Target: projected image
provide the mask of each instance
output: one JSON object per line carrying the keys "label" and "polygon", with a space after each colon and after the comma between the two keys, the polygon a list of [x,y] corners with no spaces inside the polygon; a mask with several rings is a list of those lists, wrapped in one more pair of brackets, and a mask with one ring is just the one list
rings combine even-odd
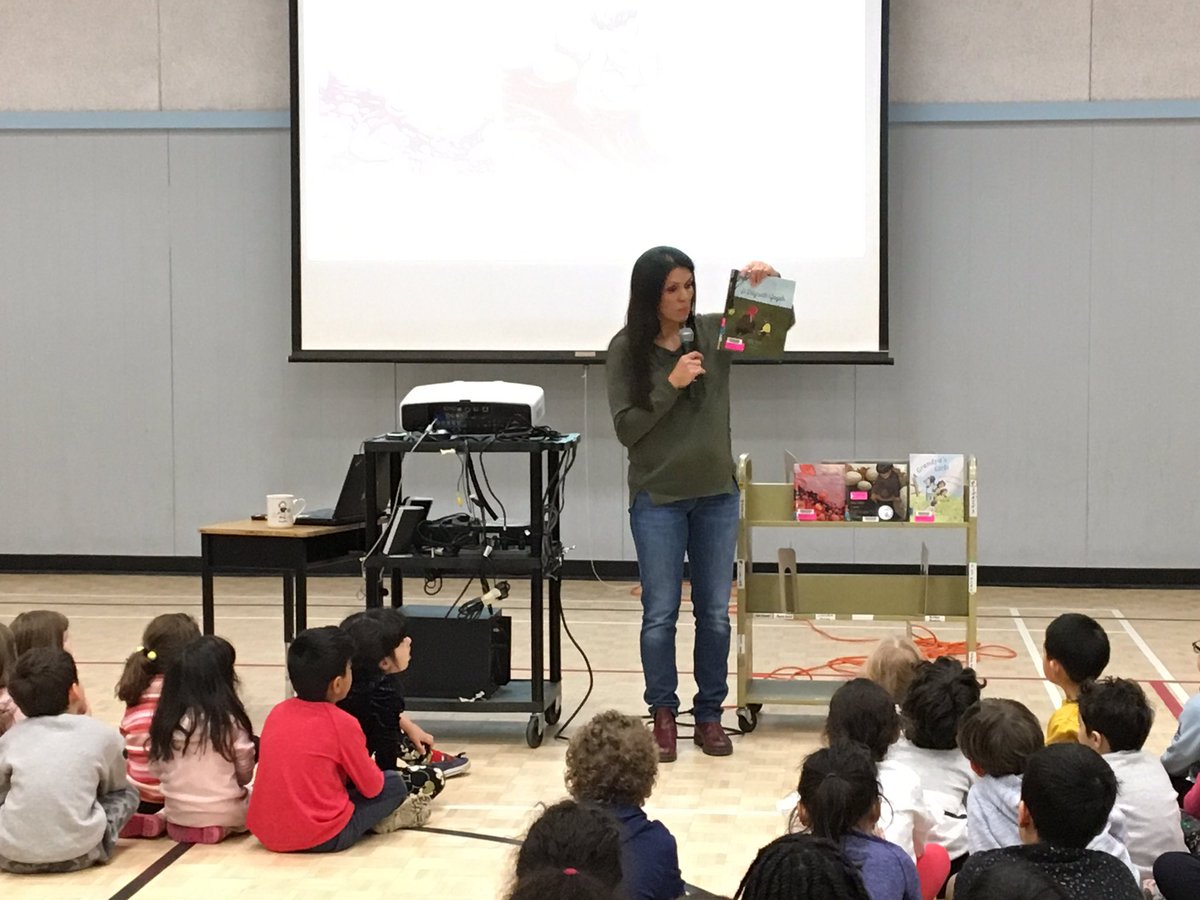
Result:
{"label": "projected image", "polygon": [[[879,21],[878,2],[744,3],[736,9],[708,4],[569,2],[399,4],[386,0],[299,0],[301,296],[302,349],[601,351],[623,317],[629,265],[646,246],[671,242],[696,258],[701,294],[716,303],[728,268],[748,258],[767,258],[805,288],[807,333],[795,340],[877,350],[875,335],[837,337],[839,320],[878,321],[879,289]],[[471,334],[415,335],[403,325],[417,298],[487,325]]]}

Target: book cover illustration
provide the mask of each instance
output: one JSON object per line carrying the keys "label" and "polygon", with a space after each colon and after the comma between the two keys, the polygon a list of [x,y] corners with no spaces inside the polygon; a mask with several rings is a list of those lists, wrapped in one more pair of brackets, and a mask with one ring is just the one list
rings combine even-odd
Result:
{"label": "book cover illustration", "polygon": [[818,464],[796,463],[793,479],[796,521],[843,521],[846,515],[845,466],[841,464]]}
{"label": "book cover illustration", "polygon": [[751,358],[780,358],[783,354],[786,335],[794,320],[793,308],[795,289],[795,281],[776,277],[767,277],[756,286],[752,286],[749,279],[732,270],[718,342],[719,348]]}
{"label": "book cover illustration", "polygon": [[903,462],[877,462],[873,463],[850,463],[846,465],[845,480],[847,499],[847,521],[906,521],[908,517],[908,464]]}
{"label": "book cover illustration", "polygon": [[965,457],[961,454],[911,454],[909,460],[909,501],[912,521],[925,523],[940,522],[964,523],[964,479]]}

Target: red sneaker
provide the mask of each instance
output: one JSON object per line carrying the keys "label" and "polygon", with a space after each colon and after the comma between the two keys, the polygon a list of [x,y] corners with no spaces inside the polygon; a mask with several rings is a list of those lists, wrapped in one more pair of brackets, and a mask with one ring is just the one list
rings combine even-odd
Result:
{"label": "red sneaker", "polygon": [[441,771],[444,777],[448,778],[468,773],[471,764],[469,760],[464,754],[450,755],[436,749],[431,749],[427,755],[428,759],[424,764]]}

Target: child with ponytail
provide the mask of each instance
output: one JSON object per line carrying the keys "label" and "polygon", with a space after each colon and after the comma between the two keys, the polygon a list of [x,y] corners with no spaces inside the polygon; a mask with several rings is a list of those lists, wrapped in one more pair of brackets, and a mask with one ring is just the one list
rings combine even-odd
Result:
{"label": "child with ponytail", "polygon": [[859,870],[871,900],[921,900],[921,891],[914,863],[904,850],[874,833],[882,811],[876,765],[869,750],[857,742],[839,741],[808,756],[803,763],[798,789],[799,797],[795,817],[806,832],[834,843]]}
{"label": "child with ponytail", "polygon": [[204,636],[190,643],[166,672],[161,695],[149,732],[149,770],[160,782],[167,833],[175,840],[187,843],[217,843],[231,833],[245,831],[249,791],[247,787],[253,777],[257,753],[249,717],[237,693],[234,646],[217,636]]}
{"label": "child with ponytail", "polygon": [[130,785],[138,790],[141,801],[137,812],[121,832],[121,837],[158,837],[165,831],[165,820],[159,814],[164,803],[158,780],[149,771],[149,744],[151,723],[162,692],[163,676],[168,666],[178,658],[184,647],[201,636],[194,618],[184,612],[158,615],[147,625],[142,637],[142,644],[128,657],[115,690],[116,696],[126,704],[126,710],[119,727],[125,741],[127,774]]}

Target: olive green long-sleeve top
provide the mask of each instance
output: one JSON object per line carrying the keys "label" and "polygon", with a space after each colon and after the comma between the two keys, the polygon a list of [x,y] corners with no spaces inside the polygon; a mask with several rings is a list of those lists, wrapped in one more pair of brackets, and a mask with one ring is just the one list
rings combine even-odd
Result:
{"label": "olive green long-sleeve top", "polygon": [[656,345],[652,348],[650,410],[634,404],[631,394],[632,382],[628,342],[625,329],[615,335],[609,345],[606,366],[606,381],[610,409],[618,439],[628,449],[630,505],[638,491],[646,490],[655,504],[735,492],[736,488],[730,431],[730,382],[731,354],[717,349],[720,314],[697,316],[695,349],[703,353],[706,374],[687,388],[677,389],[667,380],[683,351],[670,352]]}

